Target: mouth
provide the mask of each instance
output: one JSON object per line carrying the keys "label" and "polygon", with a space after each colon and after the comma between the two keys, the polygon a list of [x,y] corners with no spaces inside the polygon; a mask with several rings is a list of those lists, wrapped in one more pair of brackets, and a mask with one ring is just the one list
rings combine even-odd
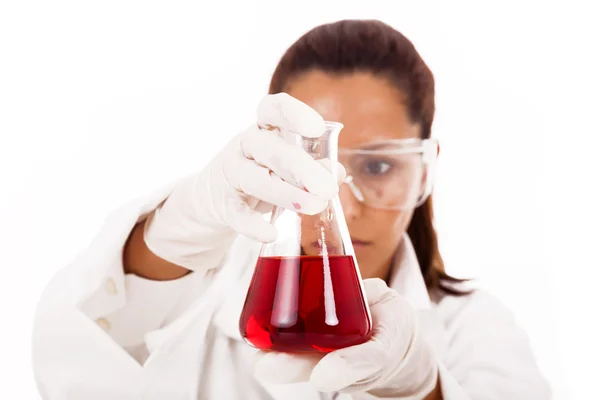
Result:
{"label": "mouth", "polygon": [[355,249],[358,248],[362,248],[368,246],[372,244],[373,243],[369,241],[365,241],[356,239],[352,239],[352,244]]}
{"label": "mouth", "polygon": [[321,252],[324,248],[325,249],[331,254],[335,254],[339,251],[338,250],[337,246],[333,243],[328,241],[325,241],[324,243],[320,240],[311,243],[312,247],[317,249]]}
{"label": "mouth", "polygon": [[[330,254],[335,254],[338,250],[334,243],[329,243],[331,242],[327,241],[323,244],[319,239],[319,241],[315,241],[311,243],[312,247],[321,251],[326,248]],[[352,245],[355,249],[359,249],[364,248],[371,245],[373,242],[369,241],[365,241],[356,239],[352,239]]]}

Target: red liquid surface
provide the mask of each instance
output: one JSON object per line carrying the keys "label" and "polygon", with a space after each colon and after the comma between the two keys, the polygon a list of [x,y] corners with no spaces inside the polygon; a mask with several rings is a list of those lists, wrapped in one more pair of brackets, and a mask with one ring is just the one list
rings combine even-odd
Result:
{"label": "red liquid surface", "polygon": [[329,256],[325,267],[322,256],[301,256],[299,257],[269,257],[259,258],[240,319],[240,332],[248,343],[259,349],[292,352],[327,352],[365,342],[369,339],[371,326],[352,256]]}

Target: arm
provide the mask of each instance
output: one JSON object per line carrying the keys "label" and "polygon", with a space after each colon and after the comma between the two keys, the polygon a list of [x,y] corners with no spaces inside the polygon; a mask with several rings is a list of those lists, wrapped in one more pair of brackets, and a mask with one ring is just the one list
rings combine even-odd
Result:
{"label": "arm", "polygon": [[422,400],[444,400],[444,398],[441,391],[441,387],[439,377],[438,378],[435,388]]}
{"label": "arm", "polygon": [[[104,393],[110,399],[114,393],[102,391],[120,387],[122,398],[138,398],[133,385],[126,383],[138,380],[143,364],[149,354],[144,339],[145,334],[160,328],[174,306],[180,304],[182,293],[189,292],[199,280],[206,279],[200,274],[190,274],[178,280],[170,268],[168,275],[152,275],[139,267],[152,256],[140,251],[139,238],[143,222],[170,193],[173,187],[167,187],[120,208],[107,217],[104,225],[87,249],[80,253],[71,264],[57,272],[44,290],[38,303],[34,320],[32,347],[32,362],[38,389],[45,400],[64,399],[68,394],[80,398],[97,398]],[[147,277],[173,279],[168,281],[151,280],[129,273],[123,262],[127,258],[129,266]],[[194,295],[202,296],[202,290],[192,290]],[[156,257],[150,265],[155,266],[161,262]]]}
{"label": "arm", "polygon": [[443,358],[444,366],[440,366],[440,382],[445,400],[461,399],[494,400],[512,399],[517,400],[547,400],[551,398],[551,391],[537,364],[527,336],[517,323],[512,312],[493,296],[480,289],[467,297],[460,298],[449,296],[438,305],[438,318],[443,319],[447,330],[446,334],[449,339],[447,351]]}
{"label": "arm", "polygon": [[[261,128],[268,125],[309,137],[317,137],[325,131],[324,120],[313,110],[287,94],[268,95],[259,105],[257,119],[248,129],[235,137],[201,172],[187,177],[165,191],[135,202],[111,215],[92,245],[70,266],[59,272],[48,286],[39,304],[34,329],[34,365],[41,392],[54,392],[47,397],[62,399],[66,389],[73,398],[98,398],[99,394],[86,391],[92,388],[112,388],[118,380],[126,387],[139,380],[139,369],[148,359],[149,353],[169,342],[176,342],[177,336],[203,309],[204,301],[195,302],[200,296],[210,300],[217,289],[213,282],[219,274],[213,272],[222,265],[239,233],[258,242],[274,241],[278,232],[256,209],[259,204],[295,209],[294,203],[302,204],[302,213],[313,214],[320,212],[337,193],[338,184],[330,172],[298,147],[289,145],[284,139]],[[175,318],[172,312],[185,314],[185,318]],[[285,165],[276,164],[280,157],[287,160]],[[286,181],[285,177],[294,177],[293,184]],[[279,171],[280,177],[268,171]]]}
{"label": "arm", "polygon": [[374,338],[362,344],[334,351],[320,358],[298,354],[266,352],[258,359],[255,369],[257,376],[274,383],[291,383],[309,381],[320,391],[350,393],[355,400],[393,399],[496,400],[549,400],[551,393],[535,362],[527,337],[517,325],[511,313],[491,296],[479,291],[464,297],[449,296],[423,317],[432,319],[432,334],[425,337],[424,332],[417,328],[411,306],[380,279],[367,279],[363,281],[373,319]]}
{"label": "arm", "polygon": [[150,251],[144,240],[144,232],[146,220],[142,222],[137,223],[125,245],[123,257],[124,271],[127,274],[131,273],[143,278],[159,281],[166,281],[180,278],[188,274],[190,270],[167,261],[157,256]]}
{"label": "arm", "polygon": [[[527,335],[517,324],[512,312],[491,295],[478,289],[473,294],[463,297],[448,296],[427,316],[439,322],[440,332],[436,331],[431,340],[441,335],[448,339],[446,350],[438,354],[438,377],[435,389],[423,399],[428,400],[502,400],[506,399],[523,400],[550,400],[551,392],[536,363]],[[359,399],[373,399],[364,395],[355,397]]]}

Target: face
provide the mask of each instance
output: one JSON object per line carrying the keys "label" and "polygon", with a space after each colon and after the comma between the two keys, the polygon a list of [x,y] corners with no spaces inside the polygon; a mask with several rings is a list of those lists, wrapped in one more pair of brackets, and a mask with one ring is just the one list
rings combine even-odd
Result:
{"label": "face", "polygon": [[[377,77],[367,73],[357,73],[345,75],[333,75],[319,71],[313,71],[294,79],[285,90],[289,94],[312,107],[326,120],[340,122],[345,125],[339,138],[339,148],[356,148],[363,147],[375,141],[394,139],[420,138],[420,129],[418,124],[411,122],[401,93],[385,78]],[[348,185],[342,185],[339,194],[360,269],[363,278],[379,277],[383,279],[387,278],[393,257],[412,216],[412,211],[406,212],[376,209],[361,203],[352,193]]]}

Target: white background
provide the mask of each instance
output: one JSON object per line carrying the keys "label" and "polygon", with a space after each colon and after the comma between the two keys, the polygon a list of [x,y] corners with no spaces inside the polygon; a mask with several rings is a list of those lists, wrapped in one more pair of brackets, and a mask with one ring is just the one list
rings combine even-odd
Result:
{"label": "white background", "polygon": [[598,137],[598,45],[592,10],[583,2],[521,1],[239,1],[190,2],[68,1],[7,1],[0,2],[0,241],[2,273],[0,292],[2,353],[0,357],[0,398],[37,399],[31,372],[29,336],[38,295],[53,274],[87,244],[107,213],[125,202],[183,174],[199,169],[230,137],[252,122],[256,104],[267,90],[269,78],[282,52],[301,34],[318,24],[344,18],[379,18],[401,30],[414,42],[437,78],[437,114],[434,134],[443,142],[434,200],[442,249],[450,274],[474,278],[510,306],[529,335],[543,372],[551,382],[557,399],[580,399],[598,396],[599,319],[598,198]]}

